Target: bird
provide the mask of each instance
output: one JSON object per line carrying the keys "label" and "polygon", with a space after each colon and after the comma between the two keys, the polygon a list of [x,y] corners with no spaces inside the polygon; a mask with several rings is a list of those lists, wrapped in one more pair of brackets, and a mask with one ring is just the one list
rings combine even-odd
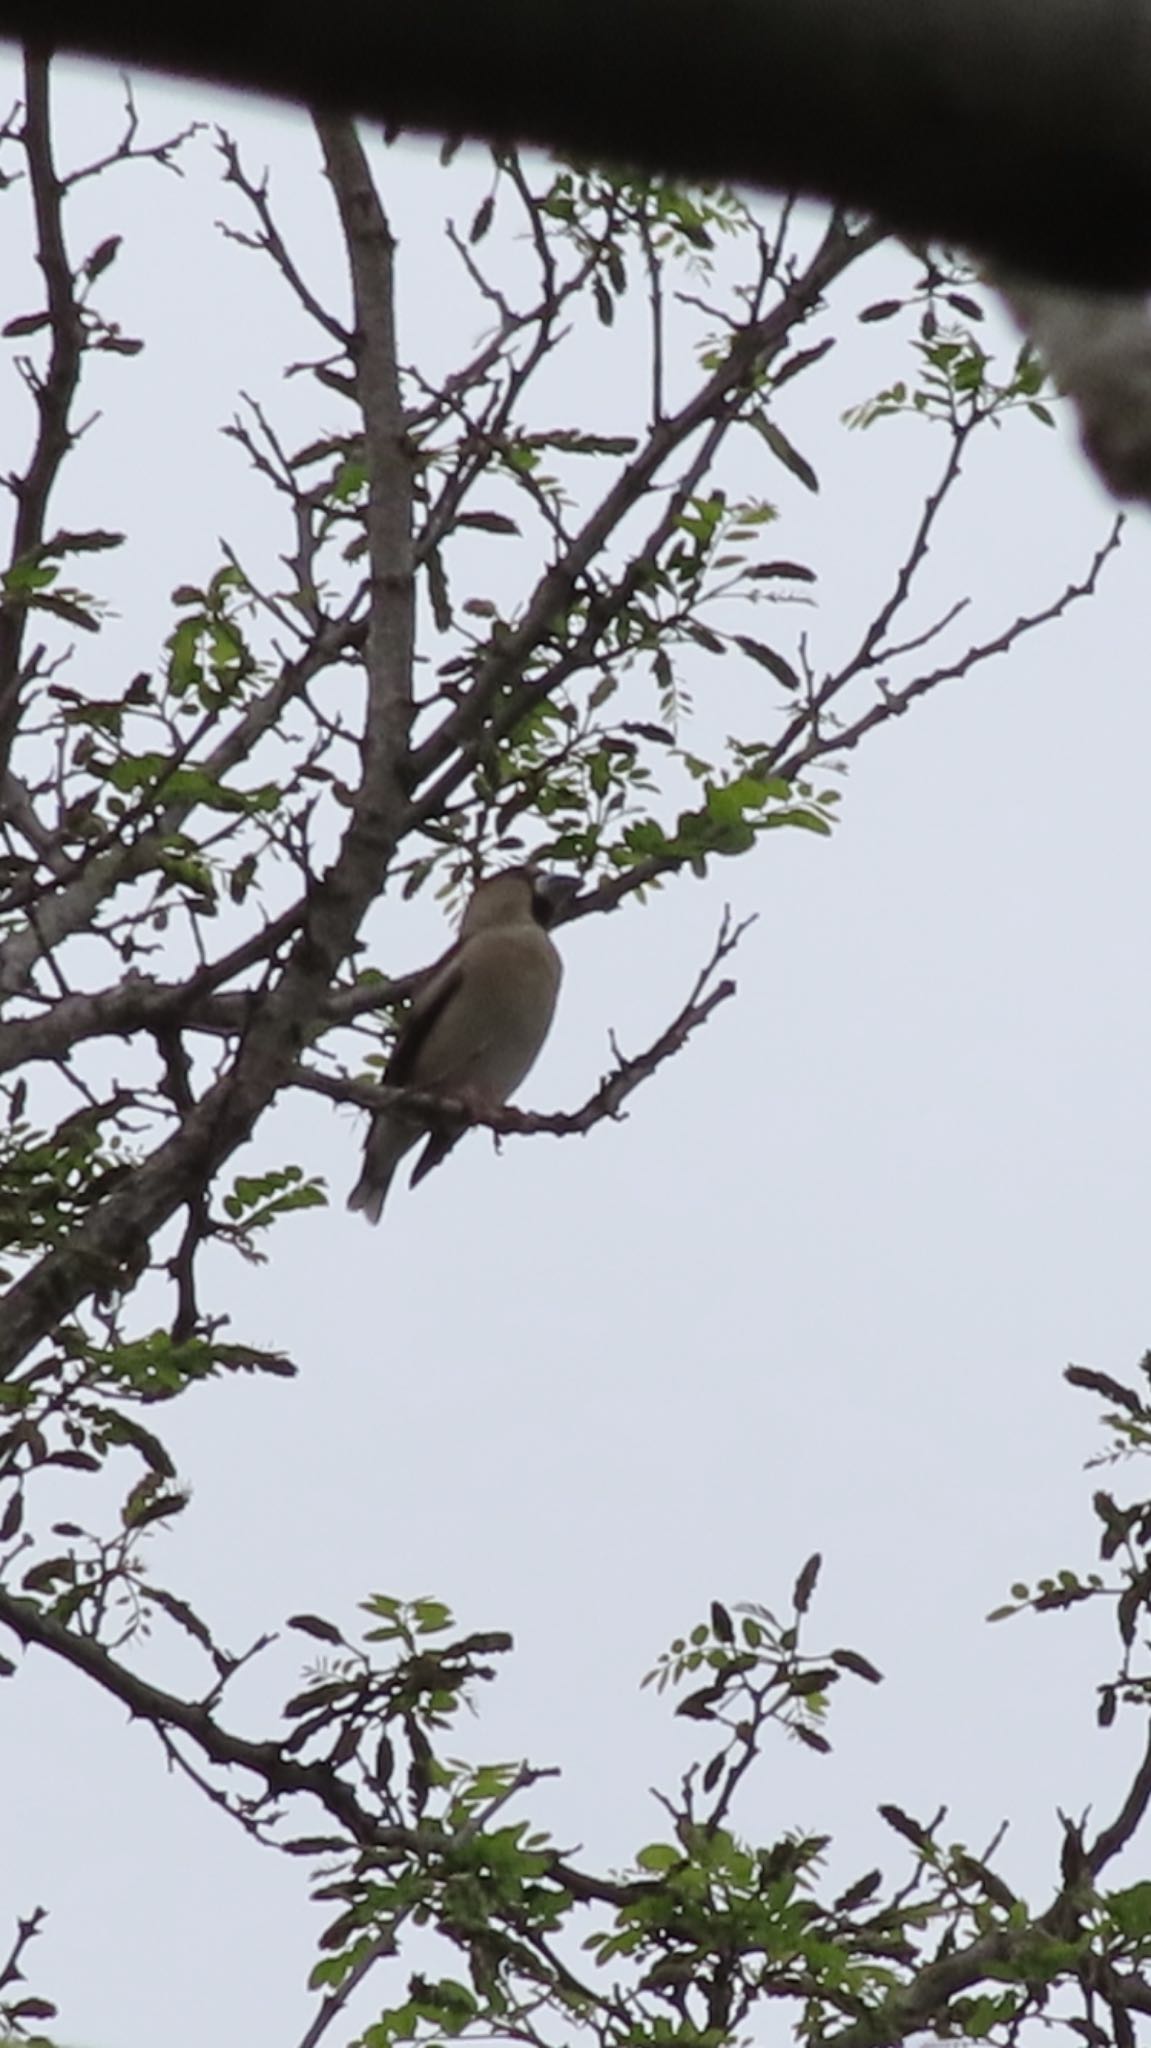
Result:
{"label": "bird", "polygon": [[[561,958],[547,931],[558,911],[580,888],[579,879],[526,865],[502,870],[481,880],[470,898],[456,942],[429,973],[401,1026],[383,1080],[384,1086],[456,1098],[479,1111],[501,1107],[525,1078],[543,1046],[553,1018],[562,972]],[[378,1224],[395,1171],[406,1154],[425,1136],[429,1140],[409,1179],[413,1187],[449,1153],[467,1127],[467,1116],[437,1117],[405,1109],[401,1098],[375,1114],[366,1142],[363,1169],[346,1206]]]}

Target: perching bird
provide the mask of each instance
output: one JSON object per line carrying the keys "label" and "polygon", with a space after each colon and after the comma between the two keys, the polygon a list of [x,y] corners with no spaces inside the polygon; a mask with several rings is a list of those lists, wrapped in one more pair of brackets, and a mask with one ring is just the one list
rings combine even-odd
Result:
{"label": "perching bird", "polygon": [[[580,888],[578,879],[520,866],[491,876],[478,884],[465,913],[457,941],[425,981],[401,1027],[383,1079],[385,1086],[458,1098],[480,1110],[502,1106],[536,1061],[550,1028],[562,972],[560,957],[547,932],[559,906]],[[371,1223],[378,1222],[395,1170],[406,1153],[426,1135],[429,1141],[410,1178],[412,1187],[446,1156],[468,1125],[466,1119],[432,1121],[395,1103],[375,1115],[367,1140],[362,1174],[348,1200],[349,1210],[362,1210]]]}

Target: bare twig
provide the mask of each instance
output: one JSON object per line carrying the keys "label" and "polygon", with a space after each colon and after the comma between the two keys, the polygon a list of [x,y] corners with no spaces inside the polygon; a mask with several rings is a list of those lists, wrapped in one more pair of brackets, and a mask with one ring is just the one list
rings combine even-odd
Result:
{"label": "bare twig", "polygon": [[773,771],[791,780],[815,760],[827,756],[835,757],[854,749],[868,732],[905,712],[915,700],[948,681],[957,680],[993,657],[1008,653],[1021,638],[1060,617],[1072,605],[1093,594],[1106,561],[1119,545],[1125,517],[1119,514],[1082,578],[1068,584],[1056,599],[1032,614],[1022,614],[993,638],[971,645],[953,661],[920,676],[900,690],[884,689],[877,702],[859,718],[828,730],[815,732],[808,740],[798,736],[786,751],[773,755]]}
{"label": "bare twig", "polygon": [[304,311],[345,350],[350,340],[347,331],[326,309],[307,284],[280,233],[271,209],[268,193],[267,176],[257,184],[244,169],[237,143],[222,127],[216,127],[217,147],[225,165],[225,181],[236,185],[255,213],[259,224],[259,232],[254,239],[224,225],[223,232],[231,238],[265,252],[279,270]]}

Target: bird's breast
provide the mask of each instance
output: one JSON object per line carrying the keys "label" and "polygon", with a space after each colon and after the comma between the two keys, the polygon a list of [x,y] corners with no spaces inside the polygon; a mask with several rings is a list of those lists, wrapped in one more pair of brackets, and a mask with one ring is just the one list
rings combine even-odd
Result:
{"label": "bird's breast", "polygon": [[493,1104],[502,1104],[518,1087],[538,1057],[552,1021],[562,972],[558,952],[538,926],[522,931],[493,931],[476,934],[465,948],[461,991],[432,1029],[421,1064],[421,1084],[447,1094],[460,1090]]}

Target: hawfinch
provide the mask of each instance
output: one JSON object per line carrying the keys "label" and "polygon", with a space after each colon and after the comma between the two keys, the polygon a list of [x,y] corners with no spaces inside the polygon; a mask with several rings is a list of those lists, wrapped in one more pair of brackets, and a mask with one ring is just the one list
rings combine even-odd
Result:
{"label": "hawfinch", "polygon": [[[550,1028],[562,973],[561,960],[546,931],[560,906],[579,889],[579,880],[520,866],[491,876],[479,883],[467,907],[456,943],[430,972],[401,1027],[383,1079],[384,1086],[444,1095],[487,1110],[504,1104],[533,1066]],[[362,1173],[348,1200],[348,1209],[363,1211],[369,1222],[378,1223],[394,1172],[402,1158],[426,1135],[429,1140],[410,1178],[412,1187],[446,1156],[468,1125],[465,1117],[434,1121],[397,1103],[376,1113],[368,1136]]]}

